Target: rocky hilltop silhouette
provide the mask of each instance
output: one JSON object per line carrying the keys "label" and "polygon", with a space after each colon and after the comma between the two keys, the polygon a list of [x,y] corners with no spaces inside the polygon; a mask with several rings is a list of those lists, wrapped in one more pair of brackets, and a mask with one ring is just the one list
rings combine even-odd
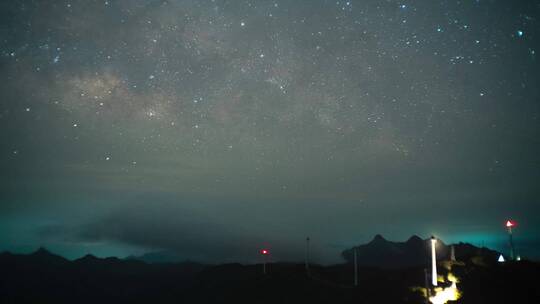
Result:
{"label": "rocky hilltop silhouette", "polygon": [[131,255],[125,258],[127,260],[131,260],[142,261],[149,264],[170,263],[177,263],[186,262],[186,259],[179,255],[173,252],[167,251],[156,251],[152,252],[145,253],[141,255]]}
{"label": "rocky hilltop silhouette", "polygon": [[[354,250],[356,250],[357,256],[357,261],[360,266],[366,266],[386,268],[397,268],[421,266],[430,264],[431,258],[431,243],[430,238],[423,239],[418,236],[414,235],[404,242],[396,242],[387,240],[382,236],[378,234],[369,242],[346,250],[342,252],[343,258],[349,263],[353,263]],[[500,254],[499,252],[486,248],[480,248],[467,243],[460,243],[449,245],[445,244],[442,240],[437,239],[436,248],[437,260],[441,261],[450,259],[451,246],[454,246],[454,250],[456,259],[462,261],[467,261],[476,258],[481,258],[487,261],[495,261]]]}
{"label": "rocky hilltop silhouette", "polygon": [[[424,270],[427,257],[426,241],[414,236],[402,243],[387,241],[381,236],[376,236],[373,241],[357,247],[359,260],[365,263],[358,270],[358,286],[353,285],[354,268],[351,263],[326,266],[311,264],[308,273],[303,263],[268,263],[267,273],[263,274],[261,264],[249,265],[234,264],[210,265],[189,262],[179,263],[147,263],[133,259],[101,258],[90,255],[71,261],[41,248],[32,254],[0,253],[0,303],[262,303],[395,303],[413,304],[424,303],[425,299],[420,289],[425,283]],[[492,256],[496,252],[485,248],[480,249],[468,244],[456,244],[456,257],[462,261],[452,266],[452,272],[459,280],[458,287],[463,296],[457,303],[540,303],[540,293],[536,280],[540,273],[540,264],[527,261],[499,263]],[[440,258],[444,259],[449,247],[440,241]],[[446,276],[450,270],[444,267],[440,263],[440,275]],[[343,252],[344,257],[349,260],[352,248]],[[478,253],[484,258],[485,263],[477,263]],[[405,260],[401,263],[391,262],[392,259]]]}

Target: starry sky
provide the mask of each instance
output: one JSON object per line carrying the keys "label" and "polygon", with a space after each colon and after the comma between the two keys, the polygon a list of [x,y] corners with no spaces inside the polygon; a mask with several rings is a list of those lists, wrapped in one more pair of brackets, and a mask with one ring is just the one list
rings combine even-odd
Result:
{"label": "starry sky", "polygon": [[73,259],[89,252],[99,256],[122,256],[166,249],[191,260],[218,262],[231,261],[256,262],[258,248],[269,248],[276,260],[301,260],[305,237],[311,236],[314,260],[323,263],[340,262],[339,251],[366,241],[379,233],[392,240],[404,240],[414,233],[426,238],[433,233],[447,242],[466,241],[506,251],[504,221],[510,217],[519,223],[515,230],[516,250],[525,256],[540,256],[540,68],[536,52],[540,51],[540,1],[472,0],[360,1],[292,0],[116,0],[30,1],[1,1],[0,7],[0,250],[27,252],[43,246]]}

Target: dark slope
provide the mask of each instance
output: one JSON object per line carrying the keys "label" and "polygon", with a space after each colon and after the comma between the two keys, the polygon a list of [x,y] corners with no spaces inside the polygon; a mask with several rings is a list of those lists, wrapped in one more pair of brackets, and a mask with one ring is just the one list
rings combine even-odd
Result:
{"label": "dark slope", "polygon": [[[353,268],[351,264],[327,266],[311,265],[309,275],[302,264],[282,263],[267,264],[268,275],[262,275],[262,265],[227,264],[214,266],[207,266],[195,263],[148,264],[143,262],[113,258],[100,258],[90,255],[71,261],[41,249],[34,253],[27,255],[0,253],[0,303],[382,303],[424,303],[422,296],[411,288],[424,285],[424,266],[401,268],[359,267],[358,287],[353,286]],[[459,279],[458,287],[464,293],[460,303],[540,303],[540,291],[537,287],[536,279],[540,274],[540,264],[524,261],[520,262],[500,263],[493,262],[487,255],[473,257],[455,264],[451,270]],[[387,252],[384,257],[407,256],[425,245],[425,241],[415,237],[404,243],[398,244],[377,237],[368,247]],[[438,272],[444,276],[447,272],[441,262]],[[466,245],[465,249],[472,252],[478,249]]]}
{"label": "dark slope", "polygon": [[[44,251],[37,254],[19,255],[5,253],[0,255],[0,268],[2,272],[0,279],[0,303],[258,303],[363,303],[418,303],[420,295],[409,290],[407,285],[412,280],[402,280],[397,284],[390,284],[401,276],[388,273],[382,274],[373,269],[360,269],[363,276],[360,280],[362,288],[353,288],[352,283],[352,270],[349,265],[339,265],[331,267],[312,265],[310,276],[306,272],[303,264],[280,263],[267,265],[268,275],[262,275],[262,265],[251,265],[229,264],[214,266],[205,266],[193,263],[169,264],[147,264],[139,261],[123,260],[112,258],[103,259],[88,255],[74,261],[69,261]],[[412,273],[413,281],[422,279],[417,273]]]}

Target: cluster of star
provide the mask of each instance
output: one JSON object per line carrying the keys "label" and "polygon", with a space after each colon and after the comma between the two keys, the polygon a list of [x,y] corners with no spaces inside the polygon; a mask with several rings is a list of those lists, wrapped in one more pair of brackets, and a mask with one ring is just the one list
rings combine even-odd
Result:
{"label": "cluster of star", "polygon": [[[65,132],[64,139],[79,142],[91,132],[107,129],[110,142],[134,143],[143,151],[187,151],[191,153],[212,153],[244,146],[262,162],[269,148],[279,154],[287,154],[288,146],[304,143],[311,147],[325,145],[323,160],[332,161],[353,151],[387,150],[406,158],[418,151],[452,139],[440,129],[444,120],[466,117],[473,111],[471,104],[494,98],[502,92],[509,96],[519,95],[531,85],[525,78],[517,88],[500,79],[472,80],[475,84],[456,87],[464,73],[473,77],[487,73],[502,62],[510,48],[532,62],[536,60],[534,40],[529,35],[535,19],[525,14],[516,15],[512,26],[500,25],[488,33],[484,19],[501,13],[483,2],[422,4],[394,1],[379,4],[348,1],[285,4],[280,2],[248,1],[232,3],[226,1],[188,2],[167,1],[137,5],[106,1],[92,4],[74,1],[48,8],[49,17],[43,17],[48,28],[30,38],[38,23],[31,20],[16,30],[25,33],[18,41],[9,36],[2,48],[3,61],[14,68],[5,74],[17,85],[26,87],[25,78],[39,79],[33,84],[38,96],[24,99],[17,106],[31,119],[39,119],[44,114],[34,110],[35,102],[62,110],[65,127],[77,130]],[[110,151],[100,151],[96,159],[113,160],[110,155],[118,154],[112,144]],[[14,5],[14,9],[22,15],[39,6]],[[306,129],[319,130],[320,137],[307,139]],[[304,157],[294,152],[290,160],[302,161]],[[92,16],[97,22],[81,17],[85,14]],[[135,155],[124,159],[129,164]],[[278,146],[272,141],[281,138]]]}

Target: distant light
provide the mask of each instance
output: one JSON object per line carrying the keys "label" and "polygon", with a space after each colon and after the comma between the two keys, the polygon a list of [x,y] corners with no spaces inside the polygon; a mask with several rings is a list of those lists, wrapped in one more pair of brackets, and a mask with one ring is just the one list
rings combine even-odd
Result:
{"label": "distant light", "polygon": [[265,255],[269,254],[269,251],[265,249],[263,249],[262,251],[261,249],[261,254]]}
{"label": "distant light", "polygon": [[502,262],[500,263],[505,262],[505,260],[502,254],[501,254],[498,259],[498,262]]}
{"label": "distant light", "polygon": [[518,30],[517,33],[518,37],[522,37],[524,34],[525,33],[521,30]]}
{"label": "distant light", "polygon": [[521,257],[518,255],[516,259],[517,261],[521,261]]}
{"label": "distant light", "polygon": [[514,221],[508,220],[507,220],[506,224],[506,228],[507,226],[508,228],[516,226],[516,223]]}

